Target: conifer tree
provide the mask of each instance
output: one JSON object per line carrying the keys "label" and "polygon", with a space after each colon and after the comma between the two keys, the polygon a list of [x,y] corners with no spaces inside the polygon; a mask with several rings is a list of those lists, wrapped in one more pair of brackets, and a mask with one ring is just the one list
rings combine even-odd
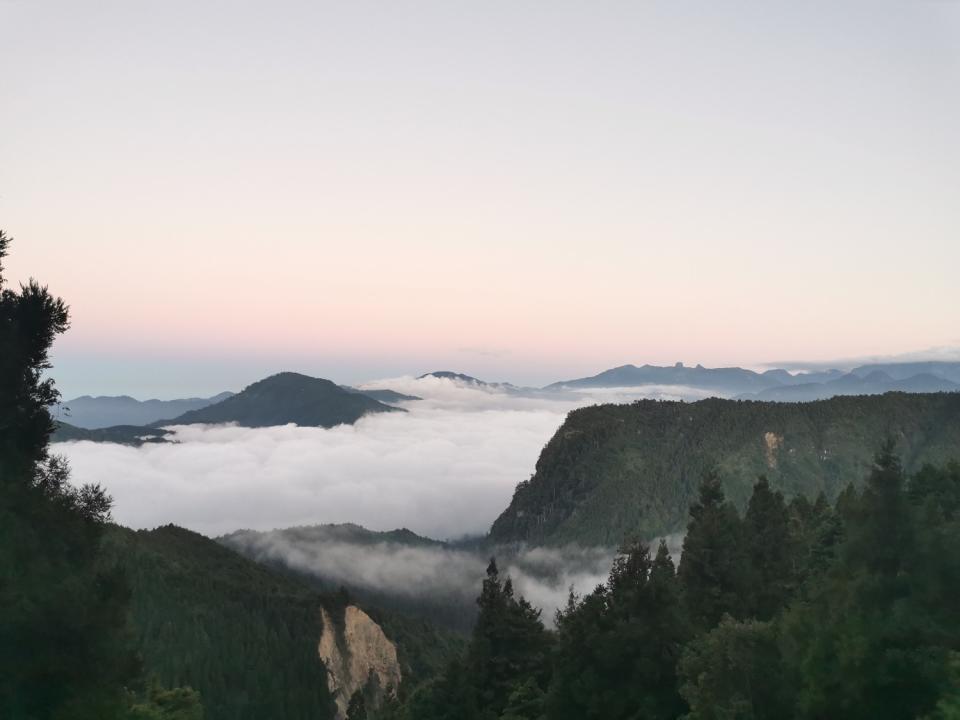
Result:
{"label": "conifer tree", "polygon": [[793,555],[795,550],[790,530],[788,511],[782,493],[772,491],[766,477],[762,475],[755,486],[747,507],[743,523],[744,541],[749,562],[749,606],[750,614],[762,620],[769,620],[786,604],[794,588],[795,582]]}
{"label": "conifer tree", "polygon": [[678,581],[665,543],[661,542],[655,559],[651,560],[648,545],[636,541],[624,548],[614,562],[608,582],[579,602],[572,595],[567,610],[558,614],[558,636],[553,675],[547,702],[548,717],[558,720],[581,718],[617,720],[638,717],[667,720],[677,717],[684,707],[677,690],[675,669],[683,644],[689,636],[679,597]]}
{"label": "conifer tree", "polygon": [[522,597],[515,597],[510,579],[501,580],[495,559],[491,559],[478,601],[479,612],[468,651],[468,661],[473,685],[476,689],[478,706],[484,714],[496,718],[502,711],[510,694],[517,685],[532,677],[544,683],[548,665],[549,638],[540,619],[540,612]]}
{"label": "conifer tree", "polygon": [[719,477],[713,472],[706,476],[701,484],[698,500],[690,509],[691,518],[683,544],[683,551],[678,573],[685,606],[693,625],[703,631],[713,628],[725,613],[735,618],[742,618],[746,611],[744,596],[748,572],[748,561],[742,544],[742,522],[735,508],[725,498]]}

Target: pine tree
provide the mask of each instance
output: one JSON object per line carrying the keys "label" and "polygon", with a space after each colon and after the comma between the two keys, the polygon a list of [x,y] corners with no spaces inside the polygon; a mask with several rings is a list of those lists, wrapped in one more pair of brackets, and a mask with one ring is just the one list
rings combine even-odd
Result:
{"label": "pine tree", "polygon": [[547,671],[547,660],[550,640],[540,619],[540,612],[524,599],[515,597],[511,580],[501,581],[495,559],[491,559],[478,601],[479,612],[468,651],[468,662],[480,712],[495,718],[501,713],[515,685],[533,677],[542,682]]}
{"label": "pine tree", "polygon": [[742,544],[742,522],[734,506],[726,501],[719,477],[711,472],[702,481],[698,500],[690,509],[691,518],[684,541],[679,574],[685,607],[692,622],[702,630],[708,630],[716,625],[725,613],[735,618],[742,618],[747,610],[744,598],[749,565]]}
{"label": "pine tree", "polygon": [[749,562],[749,608],[752,615],[762,620],[770,619],[785,606],[795,587],[794,560],[795,548],[791,534],[788,511],[781,493],[772,491],[766,476],[762,476],[755,486],[744,517],[744,541]]}
{"label": "pine tree", "polygon": [[613,565],[608,582],[579,602],[572,596],[568,609],[558,614],[557,647],[554,658],[554,672],[547,700],[548,716],[553,720],[595,719],[612,720],[638,717],[667,720],[677,717],[684,707],[678,693],[675,669],[683,645],[689,635],[679,598],[679,588],[673,565],[665,544],[661,541],[656,557],[651,561],[648,545],[636,542],[623,548]]}

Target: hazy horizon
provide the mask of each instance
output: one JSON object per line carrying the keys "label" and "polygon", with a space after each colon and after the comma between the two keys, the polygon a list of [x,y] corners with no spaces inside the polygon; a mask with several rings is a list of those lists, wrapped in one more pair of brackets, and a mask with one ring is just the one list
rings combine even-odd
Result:
{"label": "hazy horizon", "polygon": [[960,94],[956,93],[960,4],[877,2],[779,4],[637,3],[463,6],[430,1],[416,7],[288,2],[267,13],[260,4],[0,2],[10,62],[0,68],[0,98],[7,109],[0,145],[0,217],[15,241],[7,275],[15,282],[34,274],[71,305],[73,328],[55,347],[56,373],[66,393],[124,392],[161,397],[214,392],[284,368],[347,382],[450,368],[492,379],[536,385],[625,363],[743,365],[793,357],[809,363],[958,346],[960,236]]}
{"label": "hazy horizon", "polygon": [[[556,382],[591,376],[605,370],[629,364],[638,365],[648,364],[644,360],[610,363],[606,366],[585,368],[581,371],[571,367],[566,375],[556,376],[520,371],[513,374],[491,376],[473,369],[473,364],[466,361],[460,365],[423,367],[406,372],[365,375],[355,372],[335,377],[323,375],[312,368],[323,368],[322,361],[294,361],[288,365],[273,366],[263,361],[252,363],[248,360],[209,361],[184,361],[180,367],[171,368],[169,362],[161,364],[165,371],[164,383],[156,383],[144,368],[152,369],[153,362],[126,365],[120,375],[110,362],[107,371],[95,365],[89,366],[57,363],[55,356],[50,376],[54,378],[64,400],[82,396],[131,396],[138,400],[160,399],[167,400],[191,397],[211,397],[224,391],[237,392],[254,382],[281,372],[295,372],[315,377],[322,377],[344,385],[363,386],[367,384],[392,389],[390,379],[405,381],[431,372],[452,371],[472,376],[490,383],[510,383],[523,386],[540,387]],[[827,369],[848,370],[856,366],[877,363],[922,362],[933,361],[960,362],[960,347],[942,347],[890,356],[870,356],[817,361],[789,360],[747,363],[735,366],[760,372],[767,369],[778,368],[797,374]],[[678,361],[689,367],[703,363]],[[381,366],[387,368],[396,366],[385,363]],[[736,367],[732,364],[715,367]]]}

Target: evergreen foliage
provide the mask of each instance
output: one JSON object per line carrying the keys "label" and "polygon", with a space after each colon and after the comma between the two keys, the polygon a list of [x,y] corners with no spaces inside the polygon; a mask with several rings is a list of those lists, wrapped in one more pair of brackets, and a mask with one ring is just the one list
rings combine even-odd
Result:
{"label": "evergreen foliage", "polygon": [[[483,668],[510,668],[502,647],[518,652],[509,639],[509,626],[498,613],[486,613],[482,632],[474,636],[466,658],[483,657],[483,664],[453,663],[441,677],[415,691],[406,705],[390,717],[405,720],[498,717],[502,720],[606,720],[650,718],[698,720],[815,720],[838,717],[860,720],[956,720],[960,711],[960,531],[960,464],[924,465],[909,479],[890,441],[882,447],[859,491],[851,485],[831,507],[823,493],[813,501],[797,497],[788,504],[764,477],[757,481],[741,518],[714,473],[702,480],[677,573],[663,542],[653,559],[645,543],[629,543],[616,559],[607,582],[582,598],[571,595],[567,608],[558,614],[542,666],[518,665],[511,675],[499,673],[493,694]],[[480,597],[481,606],[494,607],[505,590],[493,565]],[[496,646],[483,640],[496,635]]]}
{"label": "evergreen foliage", "polygon": [[688,615],[693,623],[701,629],[708,629],[716,625],[725,613],[740,619],[747,612],[746,597],[749,567],[747,557],[744,526],[734,506],[725,499],[723,489],[718,476],[710,472],[701,484],[699,498],[690,510],[690,521],[683,545],[683,552],[679,570],[679,578]]}
{"label": "evergreen foliage", "polygon": [[546,682],[546,669],[550,639],[540,619],[540,611],[534,608],[524,598],[514,596],[511,579],[501,580],[495,559],[491,559],[478,601],[479,611],[467,654],[468,667],[482,717],[498,718],[516,686],[532,677],[541,682]]}

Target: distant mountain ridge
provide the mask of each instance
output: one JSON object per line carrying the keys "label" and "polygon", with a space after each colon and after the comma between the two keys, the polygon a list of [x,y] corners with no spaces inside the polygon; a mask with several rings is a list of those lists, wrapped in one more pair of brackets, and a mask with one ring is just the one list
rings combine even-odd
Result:
{"label": "distant mountain ridge", "polygon": [[340,385],[339,387],[348,392],[365,396],[386,404],[415,401],[423,399],[417,396],[400,393],[389,389],[367,389],[355,388],[350,386]]}
{"label": "distant mountain ridge", "polygon": [[592,376],[553,383],[543,389],[550,390],[654,386],[682,386],[716,393],[720,396],[781,401],[803,401],[825,399],[836,395],[879,394],[892,391],[913,392],[960,392],[960,362],[939,362],[871,364],[854,368],[848,372],[835,369],[795,374],[783,369],[772,369],[760,372],[738,367],[709,368],[699,365],[691,367],[679,362],[672,366],[625,365],[607,370]]}
{"label": "distant mountain ridge", "polygon": [[441,371],[434,371],[418,376],[417,379],[420,380],[431,377],[450,380],[460,383],[509,392],[520,392],[532,390],[531,388],[522,388],[513,384],[504,382],[488,382],[466,374],[452,371],[443,370]]}
{"label": "distant mountain ridge", "polygon": [[837,379],[821,383],[805,383],[769,388],[751,396],[751,399],[794,402],[819,400],[844,395],[873,395],[891,392],[925,393],[934,392],[960,392],[960,384],[926,373],[917,374],[903,379],[897,379],[880,370],[874,370],[864,375],[852,372]]}
{"label": "distant mountain ridge", "polygon": [[88,429],[95,429],[119,426],[143,426],[167,418],[179,416],[189,411],[200,409],[218,403],[234,394],[230,392],[222,392],[209,398],[188,398],[168,400],[149,399],[141,401],[129,396],[93,396],[85,395],[62,402],[55,410],[55,416],[76,427]]}

